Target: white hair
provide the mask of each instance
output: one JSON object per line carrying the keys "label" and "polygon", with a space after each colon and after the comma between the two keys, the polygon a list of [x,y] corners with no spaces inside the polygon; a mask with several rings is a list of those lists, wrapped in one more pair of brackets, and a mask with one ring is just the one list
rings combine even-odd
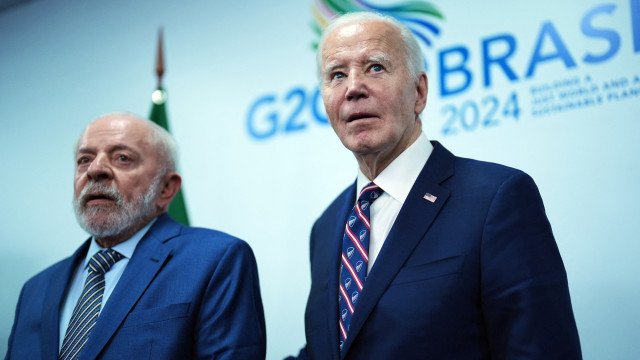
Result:
{"label": "white hair", "polygon": [[317,50],[317,54],[318,73],[321,78],[322,71],[322,53],[325,41],[328,35],[338,28],[353,23],[376,22],[382,22],[387,24],[398,30],[400,34],[405,52],[405,57],[407,69],[411,78],[417,80],[419,76],[424,70],[424,58],[418,43],[412,33],[410,29],[396,19],[392,17],[375,12],[352,12],[335,17],[324,30],[319,42]]}
{"label": "white hair", "polygon": [[[115,118],[126,118],[144,122],[151,130],[149,139],[153,147],[155,147],[157,151],[162,164],[162,167],[159,172],[164,175],[169,172],[175,172],[178,164],[178,158],[177,143],[171,134],[165,129],[150,120],[133,113],[127,112],[115,112],[100,116],[96,120],[108,117]],[[93,122],[84,129],[82,134],[79,138],[75,148],[77,153],[82,136]]]}
{"label": "white hair", "polygon": [[151,130],[151,140],[155,147],[159,150],[161,157],[164,161],[164,168],[165,172],[175,172],[177,168],[177,163],[178,159],[177,154],[177,143],[171,134],[165,129],[151,121],[147,120]]}

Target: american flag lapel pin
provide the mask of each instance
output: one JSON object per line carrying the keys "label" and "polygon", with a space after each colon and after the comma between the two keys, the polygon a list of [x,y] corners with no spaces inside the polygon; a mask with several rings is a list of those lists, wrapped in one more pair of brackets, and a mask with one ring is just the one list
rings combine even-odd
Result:
{"label": "american flag lapel pin", "polygon": [[430,193],[426,193],[422,198],[432,203],[436,203],[435,202],[437,199],[438,198]]}

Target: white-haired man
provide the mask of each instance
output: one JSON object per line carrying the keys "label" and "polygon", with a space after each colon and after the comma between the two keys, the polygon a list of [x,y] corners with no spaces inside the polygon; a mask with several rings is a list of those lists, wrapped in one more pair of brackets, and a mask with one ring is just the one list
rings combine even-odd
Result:
{"label": "white-haired man", "polygon": [[26,283],[20,295],[6,359],[179,359],[202,358],[231,359],[256,359],[265,357],[265,327],[255,259],[249,246],[241,240],[217,231],[180,226],[165,213],[181,184],[181,178],[175,168],[175,144],[168,132],[149,121],[130,114],[116,113],[101,117],[88,125],[77,144],[73,204],[79,224],[92,236],[73,255],[41,272]]}
{"label": "white-haired man", "polygon": [[518,170],[499,165],[456,157],[437,142],[430,142],[422,132],[420,114],[426,106],[428,84],[419,47],[408,29],[393,19],[373,13],[355,13],[342,16],[327,27],[318,48],[320,87],[330,123],[343,145],[353,153],[359,166],[357,181],[340,194],[314,224],[310,240],[311,288],[305,313],[306,345],[299,354],[300,358],[327,359],[577,359],[582,357],[570,300],[565,270],[536,186],[529,176]]}

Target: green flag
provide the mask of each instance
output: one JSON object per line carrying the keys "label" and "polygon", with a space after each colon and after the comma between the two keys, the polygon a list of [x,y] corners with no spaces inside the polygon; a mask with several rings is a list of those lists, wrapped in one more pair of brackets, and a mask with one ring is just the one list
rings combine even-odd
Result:
{"label": "green flag", "polygon": [[[152,106],[149,119],[160,126],[169,131],[168,120],[167,118],[165,105],[167,97],[166,93],[160,86],[152,95]],[[183,194],[181,189],[176,195],[169,207],[168,212],[173,219],[185,225],[189,225],[188,216]]]}

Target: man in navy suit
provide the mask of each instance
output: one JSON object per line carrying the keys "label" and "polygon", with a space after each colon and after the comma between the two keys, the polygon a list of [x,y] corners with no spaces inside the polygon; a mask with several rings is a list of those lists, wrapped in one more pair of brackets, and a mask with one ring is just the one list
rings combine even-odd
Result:
{"label": "man in navy suit", "polygon": [[[265,326],[256,265],[252,251],[246,243],[225,233],[206,229],[185,227],[172,220],[165,212],[181,185],[181,177],[176,173],[174,141],[164,129],[138,116],[117,113],[100,117],[87,127],[77,144],[74,192],[74,207],[79,223],[92,236],[70,257],[48,268],[28,281],[20,294],[6,359],[175,359],[204,358],[227,359],[260,359],[265,357]],[[101,275],[93,275],[95,255],[100,251],[112,260]]]}
{"label": "man in navy suit", "polygon": [[[566,273],[537,188],[532,179],[522,171],[495,164],[456,157],[437,142],[430,142],[422,132],[420,114],[426,105],[428,85],[420,49],[409,30],[393,19],[368,12],[343,15],[328,26],[320,42],[318,58],[322,96],[331,125],[345,147],[353,153],[360,168],[356,182],[339,195],[314,224],[310,240],[311,286],[305,314],[306,344],[298,358],[333,359],[581,359],[581,350],[569,294]],[[355,202],[358,196],[376,187],[381,191],[369,196],[376,201]],[[364,224],[356,233],[350,230],[359,221]]]}

